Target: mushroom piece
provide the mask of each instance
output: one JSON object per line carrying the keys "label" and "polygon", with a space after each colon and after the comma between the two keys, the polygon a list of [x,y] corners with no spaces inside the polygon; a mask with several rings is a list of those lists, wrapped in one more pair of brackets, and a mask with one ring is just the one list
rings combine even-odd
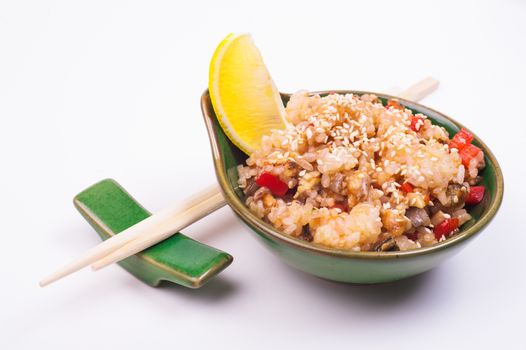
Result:
{"label": "mushroom piece", "polygon": [[397,246],[396,241],[392,238],[394,237],[389,237],[385,239],[378,242],[373,245],[371,250],[379,252],[384,251],[392,251],[399,250]]}
{"label": "mushroom piece", "polygon": [[405,215],[411,222],[412,226],[416,228],[422,226],[429,226],[431,223],[430,217],[425,209],[415,208],[417,207],[412,207],[407,209]]}
{"label": "mushroom piece", "polygon": [[438,199],[434,201],[435,210],[440,210],[447,213],[451,213],[463,207],[468,194],[469,190],[466,184],[449,184],[445,192],[440,193],[437,197]]}
{"label": "mushroom piece", "polygon": [[259,186],[252,177],[251,179],[247,180],[247,184],[244,190],[245,195],[248,196],[252,196],[259,188]]}
{"label": "mushroom piece", "polygon": [[299,238],[308,242],[312,242],[313,241],[313,237],[311,232],[309,224],[307,224],[302,227],[302,230],[299,236]]}
{"label": "mushroom piece", "polygon": [[446,206],[449,210],[453,211],[463,207],[467,197],[468,191],[466,187],[462,185],[458,184],[449,184],[446,190],[446,195],[448,199],[448,205]]}

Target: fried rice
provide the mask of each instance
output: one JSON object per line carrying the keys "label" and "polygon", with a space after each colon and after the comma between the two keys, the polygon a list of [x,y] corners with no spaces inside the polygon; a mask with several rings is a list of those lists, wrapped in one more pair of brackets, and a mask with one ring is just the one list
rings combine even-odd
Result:
{"label": "fried rice", "polygon": [[291,96],[286,108],[287,128],[283,130],[273,130],[271,134],[263,137],[261,148],[257,150],[238,168],[239,184],[246,196],[246,204],[253,213],[287,235],[336,249],[359,251],[407,250],[432,245],[458,232],[458,227],[472,218],[464,208],[472,186],[479,182],[478,170],[484,167],[484,153],[475,151],[467,161],[459,149],[451,147],[448,132],[442,127],[435,125],[423,114],[415,114],[392,99],[385,107],[375,95],[332,94],[322,97],[303,90]]}

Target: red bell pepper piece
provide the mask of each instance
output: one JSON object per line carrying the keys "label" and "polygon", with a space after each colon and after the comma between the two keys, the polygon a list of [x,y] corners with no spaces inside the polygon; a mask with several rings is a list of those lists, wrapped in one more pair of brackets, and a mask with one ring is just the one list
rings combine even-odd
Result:
{"label": "red bell pepper piece", "polygon": [[401,184],[400,189],[401,190],[406,193],[409,193],[414,191],[414,187],[411,183],[407,182],[403,182],[405,183]]}
{"label": "red bell pepper piece", "polygon": [[273,194],[279,197],[283,197],[288,190],[288,186],[285,182],[281,181],[278,177],[268,172],[264,172],[256,179],[256,183],[260,186],[268,188]]}
{"label": "red bell pepper piece", "polygon": [[464,146],[459,152],[460,157],[464,166],[464,167],[468,168],[469,166],[470,161],[477,156],[481,151],[479,148],[471,144],[467,144],[469,145]]}
{"label": "red bell pepper piece", "polygon": [[471,186],[467,197],[465,203],[471,205],[475,205],[481,203],[483,199],[485,191],[485,186],[480,185],[482,186]]}
{"label": "red bell pepper piece", "polygon": [[462,128],[451,140],[449,144],[450,149],[455,148],[459,150],[459,151],[463,149],[463,148],[471,143],[473,139],[473,134],[472,134],[468,131],[466,129]]}
{"label": "red bell pepper piece", "polygon": [[411,116],[411,124],[410,126],[412,130],[416,132],[420,130],[420,129],[423,125],[424,121],[424,119],[422,116],[418,115],[414,116]]}
{"label": "red bell pepper piece", "polygon": [[448,218],[443,221],[439,224],[434,227],[433,231],[436,239],[439,240],[444,236],[448,236],[455,230],[459,227],[459,219],[457,218]]}
{"label": "red bell pepper piece", "polygon": [[406,237],[411,240],[415,242],[418,240],[418,233],[419,232],[415,231],[411,233],[405,233]]}

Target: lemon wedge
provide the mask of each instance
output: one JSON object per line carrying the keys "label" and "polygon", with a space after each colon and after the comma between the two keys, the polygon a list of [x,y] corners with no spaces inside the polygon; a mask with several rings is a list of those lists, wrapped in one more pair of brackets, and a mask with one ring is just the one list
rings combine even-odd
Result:
{"label": "lemon wedge", "polygon": [[271,129],[284,129],[286,125],[284,106],[279,93],[264,63],[260,53],[249,34],[229,34],[217,47],[211,61],[209,76],[209,91],[216,116],[224,131],[231,141],[245,153],[250,154],[260,147],[262,136],[270,133]]}

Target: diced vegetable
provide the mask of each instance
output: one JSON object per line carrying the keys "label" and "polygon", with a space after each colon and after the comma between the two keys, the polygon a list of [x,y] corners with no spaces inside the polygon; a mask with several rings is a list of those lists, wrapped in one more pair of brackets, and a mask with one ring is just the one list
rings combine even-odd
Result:
{"label": "diced vegetable", "polygon": [[459,151],[463,149],[463,148],[471,143],[473,139],[473,135],[468,131],[466,129],[462,128],[451,140],[449,144],[449,147],[458,149]]}
{"label": "diced vegetable", "polygon": [[303,225],[301,233],[299,237],[301,239],[306,241],[311,242],[313,241],[313,237],[311,232],[309,224],[305,224],[307,225]]}
{"label": "diced vegetable", "polygon": [[439,224],[434,227],[433,231],[436,239],[439,240],[444,236],[448,237],[451,233],[459,227],[459,219],[457,218],[447,218]]}
{"label": "diced vegetable", "polygon": [[477,147],[471,144],[469,144],[465,146],[460,150],[459,149],[459,154],[462,161],[462,163],[466,169],[469,167],[470,162],[473,158],[477,157],[481,150]]}
{"label": "diced vegetable", "polygon": [[477,157],[481,151],[479,148],[471,144],[473,139],[473,135],[468,131],[466,129],[462,128],[452,139],[449,144],[449,148],[452,149],[454,148],[458,150],[462,163],[466,169],[469,167],[471,160]]}
{"label": "diced vegetable", "polygon": [[256,183],[260,186],[268,188],[273,194],[279,197],[283,197],[286,193],[288,191],[288,187],[286,183],[282,181],[276,176],[268,172],[264,172],[256,179]]}
{"label": "diced vegetable", "polygon": [[418,240],[418,233],[415,229],[415,231],[408,233],[410,232],[406,233],[405,232],[405,236],[409,239],[415,242]]}
{"label": "diced vegetable", "polygon": [[409,193],[414,191],[414,187],[411,183],[407,182],[404,182],[404,183],[400,185],[400,190],[401,190],[406,193]]}
{"label": "diced vegetable", "polygon": [[430,218],[425,209],[419,208],[411,207],[406,210],[405,216],[410,220],[413,227],[416,228],[422,226],[427,226],[431,224]]}
{"label": "diced vegetable", "polygon": [[389,109],[391,107],[392,107],[399,110],[404,110],[404,107],[397,102],[399,101],[393,100],[388,100],[387,106],[385,106]]}
{"label": "diced vegetable", "polygon": [[420,130],[420,129],[424,124],[424,119],[422,116],[418,115],[414,116],[411,116],[411,129],[416,132]]}
{"label": "diced vegetable", "polygon": [[465,203],[471,205],[475,205],[481,203],[484,196],[485,190],[485,186],[480,185],[482,186],[471,186],[467,197]]}

